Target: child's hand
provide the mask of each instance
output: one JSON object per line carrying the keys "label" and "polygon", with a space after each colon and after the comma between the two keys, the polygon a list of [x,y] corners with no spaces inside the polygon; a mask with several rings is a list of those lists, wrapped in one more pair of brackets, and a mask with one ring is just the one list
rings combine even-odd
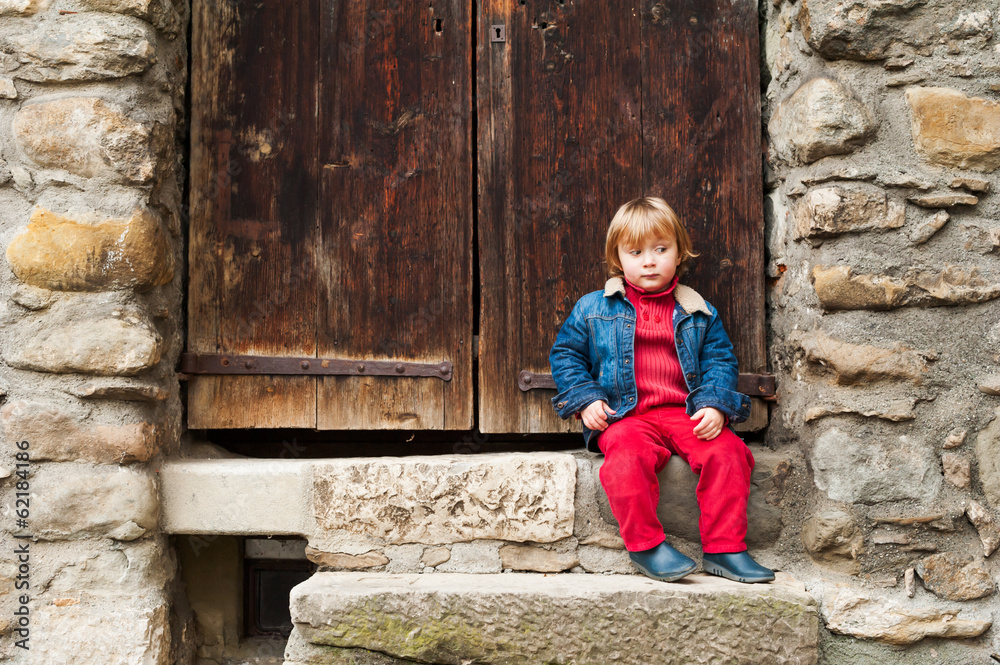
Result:
{"label": "child's hand", "polygon": [[590,404],[583,410],[581,418],[583,422],[590,430],[603,431],[608,427],[607,418],[608,413],[613,415],[617,412],[610,409],[604,401],[598,400]]}
{"label": "child's hand", "polygon": [[691,418],[691,420],[701,420],[694,428],[693,432],[699,439],[707,441],[715,438],[720,434],[725,423],[725,415],[720,411],[712,407],[706,407],[697,411]]}

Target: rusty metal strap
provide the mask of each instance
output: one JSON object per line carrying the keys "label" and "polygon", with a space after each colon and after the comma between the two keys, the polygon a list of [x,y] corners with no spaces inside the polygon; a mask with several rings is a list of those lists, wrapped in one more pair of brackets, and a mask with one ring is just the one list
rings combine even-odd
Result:
{"label": "rusty metal strap", "polygon": [[[737,391],[752,397],[773,397],[776,393],[776,381],[774,375],[762,374],[740,374],[738,378]],[[523,369],[518,376],[518,387],[523,391],[535,389],[557,389],[555,382],[551,374],[537,374]]]}
{"label": "rusty metal strap", "polygon": [[434,377],[447,381],[451,381],[453,368],[451,361],[432,363],[338,359],[307,357],[278,357],[220,354],[204,354],[184,353],[181,357],[181,372],[194,375],[202,374],[251,375],[311,375],[322,376],[329,375]]}

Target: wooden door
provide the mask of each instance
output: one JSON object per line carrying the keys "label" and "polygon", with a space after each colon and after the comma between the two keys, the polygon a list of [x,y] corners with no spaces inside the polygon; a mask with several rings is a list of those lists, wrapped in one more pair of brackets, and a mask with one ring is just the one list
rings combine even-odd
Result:
{"label": "wooden door", "polygon": [[[302,2],[224,0],[195,3],[192,138],[192,207],[189,351],[192,355],[221,354],[229,369],[264,367],[266,360],[235,357],[239,354],[302,359],[289,369],[312,375],[192,375],[189,394],[190,428],[299,427],[326,429],[466,429],[472,427],[472,191],[470,6],[458,0],[412,3],[395,0],[309,0]],[[429,376],[409,376],[410,363],[429,367],[451,362],[451,371]],[[344,375],[322,374],[331,364],[307,359],[352,360]],[[379,367],[390,375],[372,375]]]}
{"label": "wooden door", "polygon": [[[548,352],[562,323],[579,297],[604,286],[603,237],[613,214],[623,202],[642,195],[663,196],[684,219],[701,256],[684,280],[717,306],[734,342],[743,373],[764,371],[763,232],[756,3],[689,0],[597,3],[568,0],[483,0],[478,18],[479,220],[481,283],[479,402],[480,427],[483,432],[548,432],[577,430],[576,422],[558,420],[549,401],[555,390],[520,390],[519,373],[548,374]],[[496,26],[504,26],[505,42],[494,41]]]}

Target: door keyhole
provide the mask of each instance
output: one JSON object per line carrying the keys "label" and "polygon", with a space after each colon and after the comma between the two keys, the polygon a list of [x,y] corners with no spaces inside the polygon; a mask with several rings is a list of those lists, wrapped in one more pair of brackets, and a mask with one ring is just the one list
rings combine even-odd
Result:
{"label": "door keyhole", "polygon": [[491,25],[491,42],[505,42],[505,25]]}

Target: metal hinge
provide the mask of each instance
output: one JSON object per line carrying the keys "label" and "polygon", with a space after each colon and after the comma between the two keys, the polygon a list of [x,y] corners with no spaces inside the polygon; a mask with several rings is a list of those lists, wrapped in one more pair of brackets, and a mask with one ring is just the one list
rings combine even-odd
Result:
{"label": "metal hinge", "polygon": [[448,381],[452,378],[453,365],[449,360],[436,363],[421,363],[401,361],[384,361],[299,357],[278,357],[223,354],[204,354],[184,353],[181,357],[181,372],[193,375],[203,374],[250,375],[329,375],[433,377]]}

